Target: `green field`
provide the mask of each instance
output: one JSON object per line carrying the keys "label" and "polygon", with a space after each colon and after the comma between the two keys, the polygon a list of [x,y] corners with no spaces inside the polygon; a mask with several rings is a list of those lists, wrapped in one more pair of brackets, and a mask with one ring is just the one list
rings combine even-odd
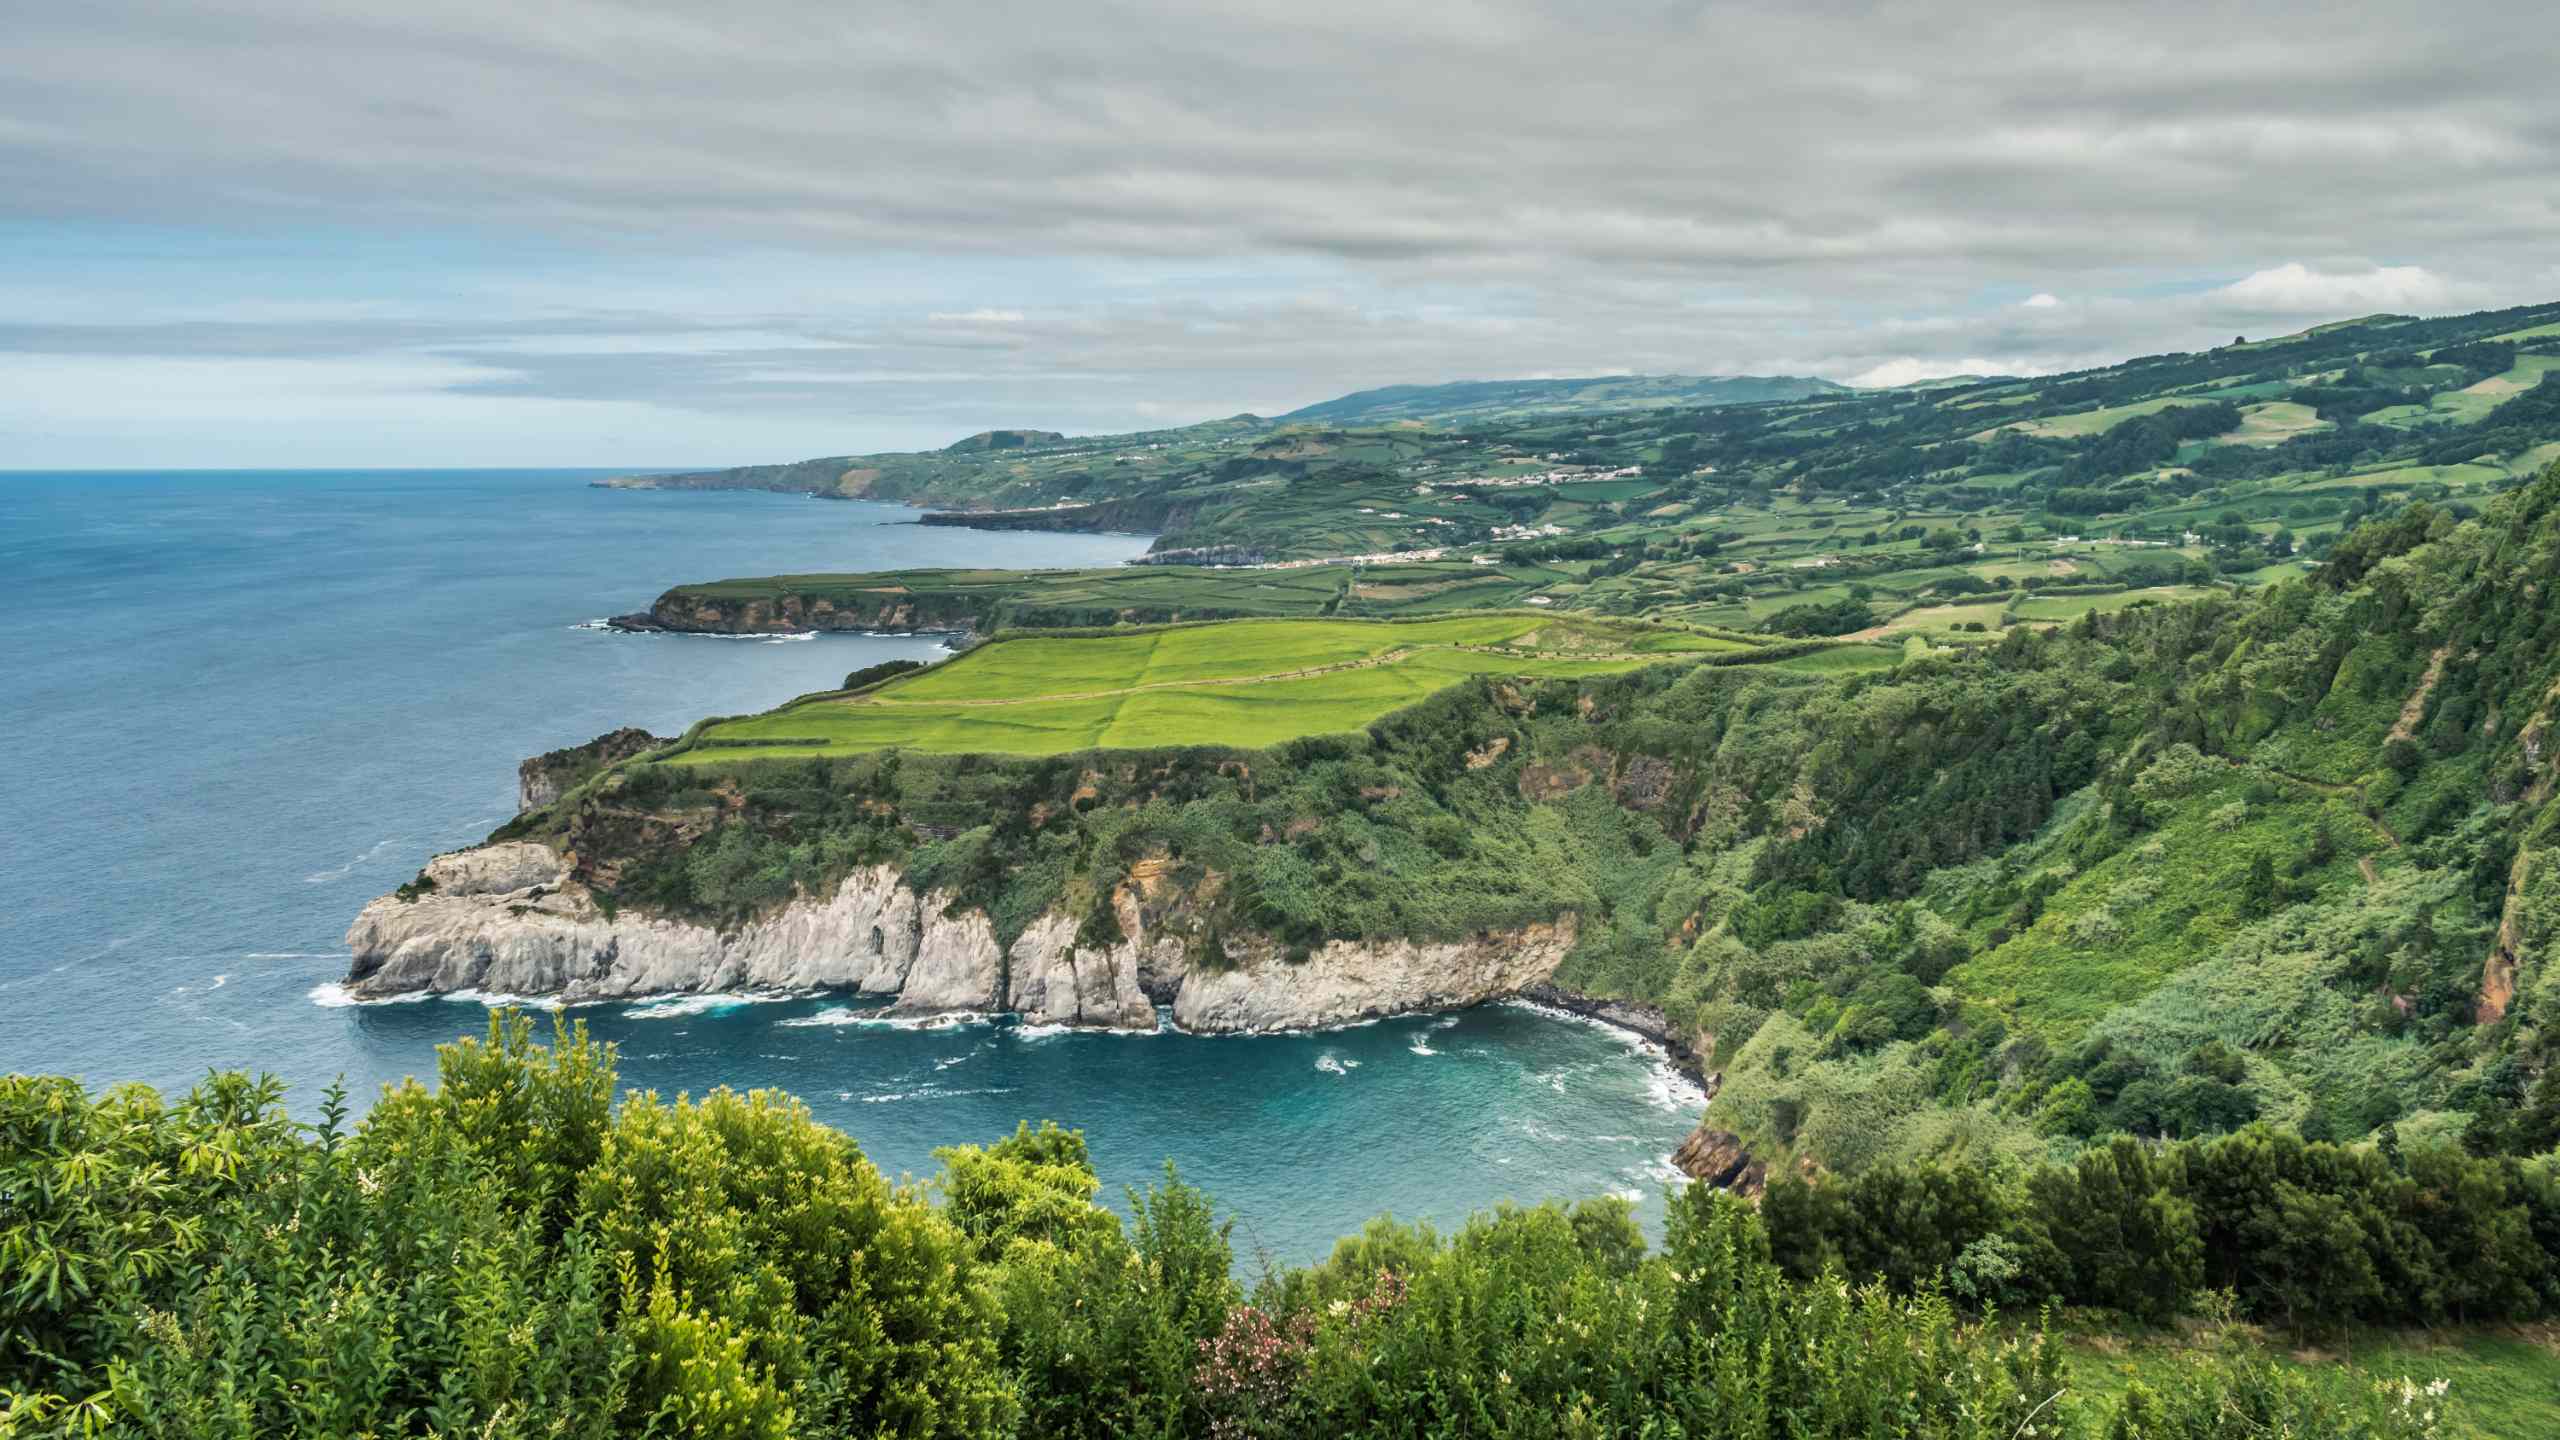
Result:
{"label": "green field", "polygon": [[[2016,612],[2019,619],[2032,622],[2059,622],[2073,620],[2086,613],[2110,613],[2142,602],[2171,603],[2201,598],[2216,592],[2207,588],[2188,586],[2160,586],[2141,589],[2094,594],[2033,597],[2020,601]],[[2301,573],[2296,565],[2292,573]]]}
{"label": "green field", "polygon": [[2295,402],[2274,401],[2246,406],[2242,425],[2224,438],[2231,443],[2254,445],[2276,445],[2295,436],[2330,427],[2328,422],[2319,419],[2311,407]]}
{"label": "green field", "polygon": [[2100,434],[2127,419],[2150,414],[2178,405],[2211,403],[2200,396],[2164,396],[2126,404],[2037,419],[2017,421],[1998,428],[2017,430],[2025,434],[2048,437],[2079,437]]}
{"label": "green field", "polygon": [[1467,677],[1476,675],[1573,676],[1614,672],[1670,659],[1747,651],[1745,642],[1683,628],[1516,612],[1393,623],[1340,620],[1253,621],[1149,629],[1109,635],[1022,635],[998,639],[949,662],[858,695],[811,698],[759,716],[714,724],[675,763],[809,755],[899,747],[946,753],[1054,754],[1086,749],[1198,745],[1259,747],[1302,736],[1350,731]]}

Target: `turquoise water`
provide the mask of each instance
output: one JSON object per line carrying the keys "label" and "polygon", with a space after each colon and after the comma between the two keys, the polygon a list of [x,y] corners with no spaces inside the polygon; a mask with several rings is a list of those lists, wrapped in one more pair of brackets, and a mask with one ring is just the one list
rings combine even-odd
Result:
{"label": "turquoise water", "polygon": [[[700,715],[760,709],[883,659],[937,654],[930,638],[839,636],[794,640],[624,635],[583,627],[685,578],[935,564],[1017,566],[1107,564],[1143,550],[1142,538],[1017,535],[917,527],[901,508],[773,495],[601,491],[579,472],[0,475],[0,572],[10,613],[0,635],[0,729],[14,741],[0,779],[0,1068],[183,1088],[210,1068],[265,1069],[294,1083],[303,1109],[338,1075],[359,1093],[432,1067],[432,1046],[485,1023],[473,1002],[327,1005],[349,918],[435,853],[475,841],[513,812],[516,760],[629,723],[671,734]],[[1308,1035],[1232,1038],[1051,1033],[1001,1023],[907,1029],[873,1023],[835,998],[744,1002],[693,998],[569,1011],[621,1047],[624,1083],[671,1094],[724,1084],[789,1088],[891,1172],[931,1173],[934,1146],[995,1137],[1025,1118],[1085,1128],[1112,1197],[1174,1160],[1237,1218],[1240,1250],[1304,1261],[1379,1211],[1450,1222],[1497,1201],[1629,1192],[1656,1210],[1666,1154],[1693,1121],[1699,1097],[1653,1055],[1611,1031],[1513,1006]]]}

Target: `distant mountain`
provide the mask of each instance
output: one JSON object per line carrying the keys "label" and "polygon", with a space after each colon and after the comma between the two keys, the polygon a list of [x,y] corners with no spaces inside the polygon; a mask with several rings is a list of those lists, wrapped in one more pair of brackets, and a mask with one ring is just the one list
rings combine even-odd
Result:
{"label": "distant mountain", "polygon": [[1806,399],[1846,392],[1846,386],[1818,378],[1786,376],[1611,376],[1505,381],[1468,381],[1434,385],[1399,385],[1361,391],[1289,412],[1280,420],[1352,423],[1463,418],[1503,418],[1527,415],[1713,406]]}
{"label": "distant mountain", "polygon": [[1968,373],[1906,382],[1900,385],[1879,387],[1886,390],[1909,391],[1921,391],[1958,388],[2016,381],[2019,377],[2007,375],[1981,374]]}
{"label": "distant mountain", "polygon": [[1058,431],[1022,429],[991,429],[970,436],[944,447],[944,453],[965,454],[1019,449],[1063,443],[1069,437]]}

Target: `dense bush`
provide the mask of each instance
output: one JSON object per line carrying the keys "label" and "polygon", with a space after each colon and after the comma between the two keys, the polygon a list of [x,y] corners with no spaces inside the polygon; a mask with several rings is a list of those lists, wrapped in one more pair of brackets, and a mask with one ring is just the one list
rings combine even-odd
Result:
{"label": "dense bush", "polygon": [[2431,1145],[2400,1154],[2305,1140],[2264,1125],[2211,1141],[2148,1146],[2125,1136],[2004,1184],[1980,1169],[1926,1164],[1877,1166],[1851,1179],[1814,1184],[1792,1176],[1772,1182],[1765,1207],[1780,1262],[1801,1280],[1832,1266],[1911,1291],[1932,1275],[1967,1276],[1994,1253],[2013,1263],[1995,1284],[1974,1287],[1983,1300],[2060,1301],[2162,1322],[2186,1310],[2207,1290],[2231,1292],[2246,1315],[2295,1327],[2538,1319],[2560,1312],[2560,1178],[2551,1167]]}
{"label": "dense bush", "polygon": [[[2327,1399],[2297,1377],[2207,1365],[2111,1406],[2078,1402],[2041,1327],[1970,1323],[1911,1266],[1912,1291],[1784,1274],[1763,1221],[1739,1200],[1696,1185],[1673,1195],[1664,1249],[1650,1254],[1622,1200],[1498,1211],[1449,1236],[1381,1221],[1314,1267],[1271,1274],[1247,1300],[1208,1200],[1176,1179],[1130,1198],[1126,1223],[1100,1208],[1081,1136],[1047,1127],[941,1153],[945,1169],[929,1188],[890,1184],[850,1141],[777,1094],[613,1098],[612,1055],[573,1031],[539,1047],[520,1018],[493,1018],[488,1038],[443,1049],[438,1087],[396,1087],[352,1130],[334,1093],[316,1127],[288,1122],[275,1087],[217,1075],[175,1107],[133,1088],[91,1098],[69,1081],[9,1076],[0,1094],[0,1434],[607,1436],[1453,1436],[1934,1437],[2009,1440],[2032,1433],[2220,1437],[2232,1403],[2316,1433],[2416,1437],[2433,1432],[2407,1404]],[[1969,1233],[1980,1198],[1967,1182],[1912,1176],[1905,1190],[1869,1181],[1843,1212],[1906,1211],[1846,1244],[1861,1259],[1918,1236],[1919,1203]]]}
{"label": "dense bush", "polygon": [[1770,616],[1761,627],[1769,633],[1797,637],[1842,635],[1865,629],[1874,623],[1873,615],[1864,602],[1849,597],[1831,601],[1809,602],[1787,607]]}

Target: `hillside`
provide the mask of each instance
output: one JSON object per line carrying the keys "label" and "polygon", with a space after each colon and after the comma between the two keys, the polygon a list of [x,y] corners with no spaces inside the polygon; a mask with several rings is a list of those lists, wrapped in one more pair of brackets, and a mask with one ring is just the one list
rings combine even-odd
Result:
{"label": "hillside", "polygon": [[[505,828],[507,876],[543,875],[529,904],[465,868],[431,907],[368,909],[357,977],[377,990],[474,984],[476,955],[509,953],[527,984],[695,985],[689,954],[826,983],[785,956],[791,934],[906,934],[860,972],[918,1008],[1074,992],[1109,1024],[1164,1002],[1203,1027],[1248,1028],[1407,1008],[1533,981],[1646,1006],[1722,1080],[1696,1165],[1732,1182],[1801,1167],[1848,1176],[1934,1158],[2058,1160],[2111,1133],[2201,1138],[2272,1120],[2313,1138],[2535,1153],[2560,1138],[2540,1023],[2555,619],[2544,578],[2560,567],[2560,306],[2438,320],[2385,317],[2075,375],[1786,402],[1399,431],[1291,430],[1251,437],[1185,496],[1193,536],[1267,523],[1274,548],[1375,544],[1401,525],[1451,542],[1383,559],[777,577],[678,586],[641,622],[675,629],[944,628],[997,637],[953,663],[694,727],[679,744],[607,767]],[[1433,968],[1500,951],[1518,964],[1454,988]]]}
{"label": "hillside", "polygon": [[1709,376],[1612,376],[1512,381],[1473,381],[1426,385],[1401,385],[1361,391],[1285,413],[1280,421],[1358,424],[1403,420],[1444,422],[1520,418],[1530,416],[1664,408],[1690,409],[1845,394],[1850,387],[1811,377]]}
{"label": "hillside", "polygon": [[[714,921],[825,893],[849,865],[887,860],[954,910],[982,908],[1001,947],[1043,915],[1105,914],[1141,870],[1155,909],[1143,923],[1215,952],[1259,935],[1286,949],[1449,940],[1576,916],[1558,983],[1661,1006],[1725,1075],[1716,1122],[1762,1160],[1800,1156],[1837,1171],[1955,1151],[2052,1156],[2112,1130],[2198,1136],[2269,1117],[2339,1140],[2396,1133],[2493,1145],[2545,1063],[2535,1022],[2550,758],[2544,741],[2560,624],[2536,579],[2560,566],[2560,470],[2494,499],[2472,522],[2420,503],[2337,544],[2318,573],[2250,595],[2086,609],[2070,624],[2009,623],[1973,646],[1848,647],[1774,664],[1711,665],[1625,640],[1569,669],[1496,641],[1432,683],[1448,687],[1382,717],[1325,707],[1396,704],[1327,689],[1288,742],[1233,717],[1178,720],[1186,696],[1278,701],[1310,659],[1386,675],[1438,653],[1383,638],[1335,657],[1238,649],[1229,633],[1297,642],[1287,626],[1190,629],[1210,670],[1162,660],[1155,637],[1018,639],[873,691],[698,729],[689,749],[618,767],[507,834],[558,840],[611,903]],[[1116,740],[1099,729],[1025,746],[1087,705],[1140,700],[1177,706]]]}
{"label": "hillside", "polygon": [[[1034,914],[1092,908],[1150,850],[1214,891],[1217,923],[1304,945],[1432,939],[1577,915],[1581,936],[1559,974],[1580,991],[1644,999],[1694,1023],[1728,1076],[1718,1112],[1756,1153],[1808,1155],[1836,1168],[1952,1142],[2027,1153],[2135,1124],[2174,1134],[2274,1114],[2350,1137],[2399,1120],[2444,1131],[2476,1113],[2477,1046],[2434,1052],[2405,1038],[2423,1017],[2514,1003],[2483,952],[2515,852],[2471,835],[2479,877],[2460,895],[2412,860],[2482,783],[2448,749],[2467,726],[2534,714],[2533,696],[2480,696],[2435,614],[2367,593],[2416,561],[2368,553],[2419,526],[2442,567],[2487,533],[2536,533],[2534,472],[2560,453],[2560,306],[2436,320],[2387,316],[2073,375],[1747,405],[1415,429],[1227,433],[1227,457],[1156,492],[1224,562],[1065,572],[956,571],[768,577],[677,586],[634,623],[681,630],[932,629],[1015,636],[935,671],[697,728],[679,752],[615,768],[601,784],[672,816],[713,796],[768,797],[660,828],[588,824],[597,786],[509,832],[569,842],[600,895],[711,920],[826,891],[842,865],[781,857],[838,823],[821,790],[877,797],[856,852],[945,876],[1008,945]],[[2228,1034],[2216,1043],[2254,1054],[2246,1095],[2199,1119],[2159,1100],[2183,1061],[2156,1038],[2192,974],[2226,969],[2275,912],[2353,902],[2335,921],[2357,934],[2417,909],[2473,978],[2375,975],[2392,1023],[2348,1005],[2325,1024],[2387,1032],[2347,1050]],[[1142,814],[1229,790],[1235,768],[1164,788],[1192,751],[1276,755],[1241,792],[1253,819],[1105,837],[1091,819],[1032,843],[996,816],[1082,814],[1115,793]],[[1637,621],[1790,643],[1717,656],[1588,637]],[[1932,941],[1894,977],[1880,972],[1875,927]],[[685,857],[745,820],[720,882]],[[1441,614],[1485,632],[1345,626]],[[1999,1078],[1908,1083],[1920,1062]],[[1005,455],[1037,458],[1057,441],[1007,431]],[[2392,635],[2356,638],[2343,618],[2388,612]],[[1231,851],[1212,834],[1304,837]],[[1218,674],[1165,659],[1164,645],[1196,648]],[[1251,542],[1330,559],[1255,560]],[[1859,1048],[1829,1038],[1842,1027],[1889,1037]],[[764,761],[812,767],[778,789]],[[1339,646],[1332,634],[1432,637]],[[1317,795],[1395,795],[1351,808]],[[1792,981],[1759,972],[1800,954]],[[1125,626],[1244,622],[1148,633]],[[2439,722],[2440,692],[2469,708]]]}
{"label": "hillside", "polygon": [[[1554,602],[1624,614],[1672,612],[1713,625],[1760,624],[1782,608],[1860,605],[1881,625],[1937,594],[1949,608],[1902,625],[1936,631],[1998,617],[1995,589],[2262,581],[2293,572],[2357,519],[2413,497],[2468,504],[2560,457],[2560,389],[2541,383],[2560,363],[2560,304],[2448,318],[2373,317],[2287,337],[2037,379],[2002,378],[1754,403],[1418,422],[1227,420],[1176,431],[928,455],[864,457],[630,483],[751,485],[962,507],[931,518],[949,523],[1156,532],[1151,561],[1183,567],[1470,559],[1574,563],[1578,573],[1519,588]],[[1191,613],[1252,614],[1253,578],[1204,579]]]}

